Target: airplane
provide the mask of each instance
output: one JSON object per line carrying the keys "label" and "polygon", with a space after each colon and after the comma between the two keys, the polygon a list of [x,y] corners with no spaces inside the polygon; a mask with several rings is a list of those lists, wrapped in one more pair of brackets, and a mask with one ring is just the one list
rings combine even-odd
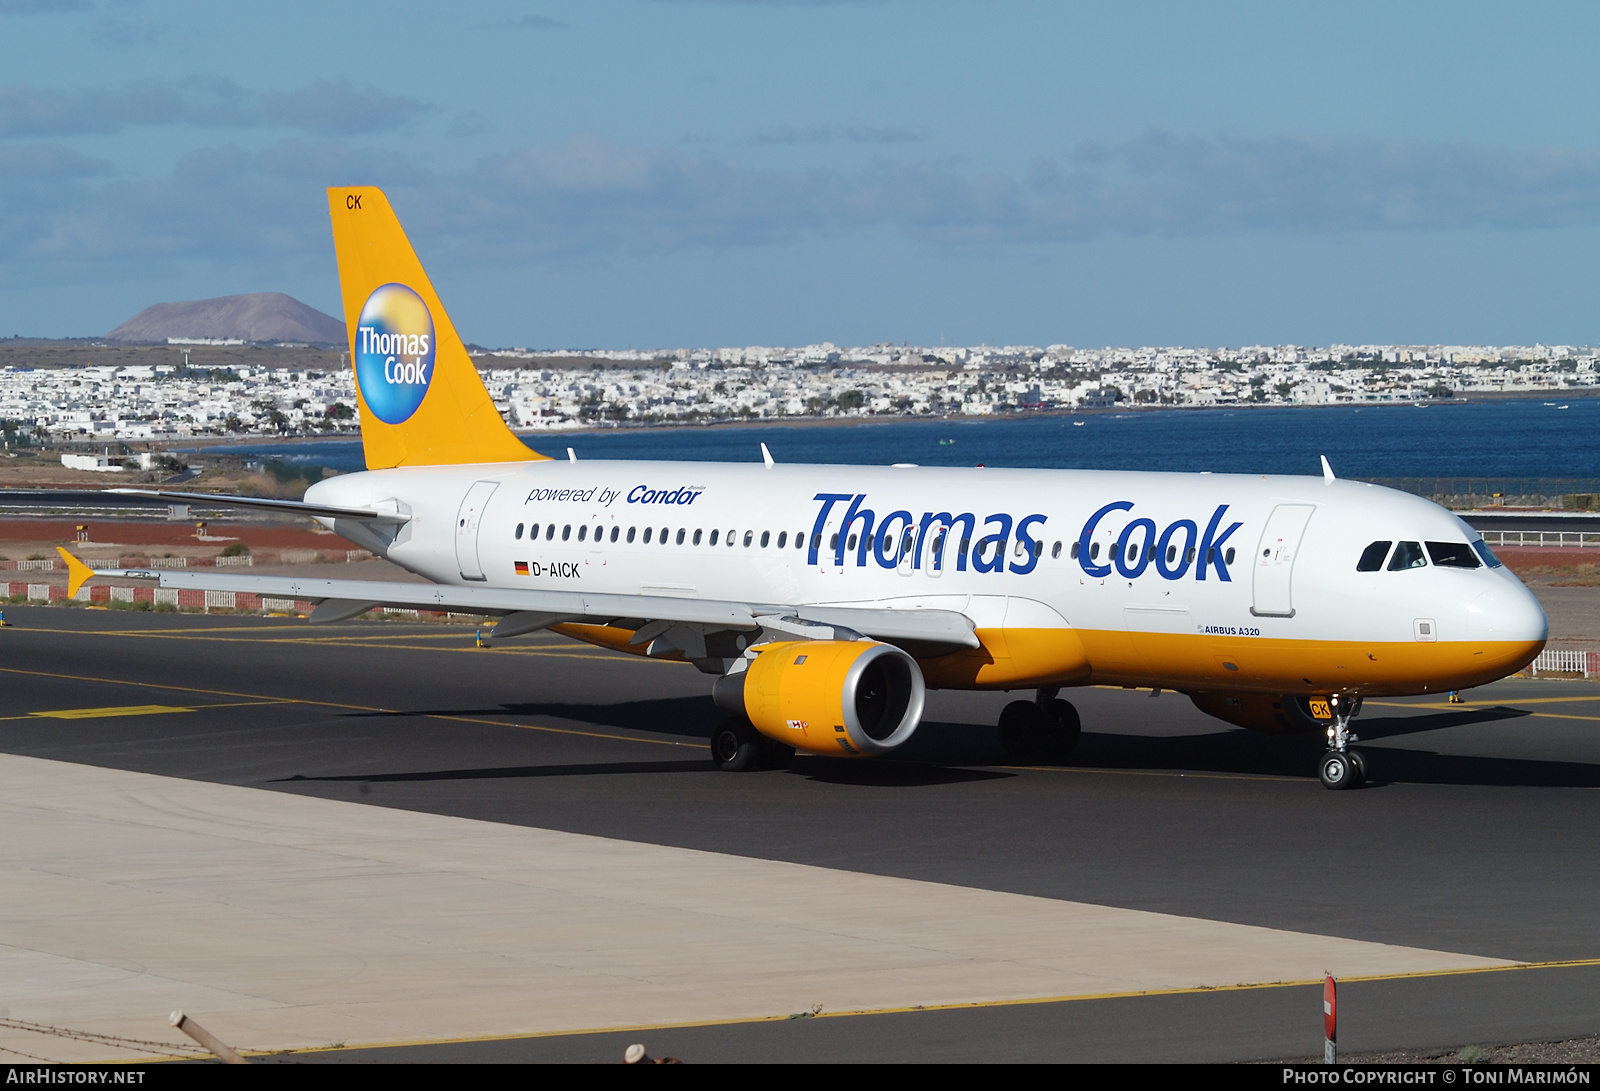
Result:
{"label": "airplane", "polygon": [[[498,413],[383,191],[362,186],[327,190],[367,469],[319,481],[297,501],[140,489],[110,490],[183,502],[226,504],[304,516],[430,582],[425,584],[167,571],[143,573],[166,587],[232,591],[313,601],[312,624],[346,620],[381,605],[494,616],[493,641],[546,630],[605,648],[688,663],[711,676],[714,702],[733,714],[711,734],[712,761],[729,772],[783,766],[797,752],[859,759],[893,753],[917,732],[928,688],[1033,692],[999,714],[1000,742],[1018,760],[1062,760],[1080,739],[1081,718],[1061,690],[1092,685],[1179,691],[1210,716],[1261,732],[1320,732],[1327,744],[1316,771],[1328,789],[1359,788],[1369,769],[1350,724],[1365,698],[1439,693],[1481,685],[1523,669],[1543,648],[1549,627],[1539,603],[1466,522],[1423,498],[1336,477],[1324,457],[1320,476],[777,464],[762,444],[760,463],[553,460],[526,447]],[[67,552],[74,597],[91,571]]]}

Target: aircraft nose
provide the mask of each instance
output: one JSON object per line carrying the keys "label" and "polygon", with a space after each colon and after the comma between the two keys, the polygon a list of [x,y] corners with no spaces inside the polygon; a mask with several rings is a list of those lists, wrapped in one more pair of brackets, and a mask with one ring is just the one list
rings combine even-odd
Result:
{"label": "aircraft nose", "polygon": [[1468,605],[1470,623],[1480,638],[1529,644],[1546,642],[1549,629],[1548,620],[1537,598],[1520,581],[1506,580],[1501,586],[1481,594]]}

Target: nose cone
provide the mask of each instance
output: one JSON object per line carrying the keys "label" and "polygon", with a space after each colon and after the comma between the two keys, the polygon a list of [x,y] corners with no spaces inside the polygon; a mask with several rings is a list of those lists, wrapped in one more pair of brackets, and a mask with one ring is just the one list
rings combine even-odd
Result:
{"label": "nose cone", "polygon": [[1537,598],[1519,581],[1512,577],[1505,579],[1493,590],[1482,593],[1468,605],[1469,625],[1479,639],[1543,645],[1548,637],[1548,620]]}
{"label": "nose cone", "polygon": [[1548,619],[1535,596],[1514,576],[1505,574],[1496,587],[1481,594],[1467,605],[1467,614],[1472,664],[1471,673],[1479,679],[1478,684],[1511,674],[1525,667],[1543,650],[1549,631]]}

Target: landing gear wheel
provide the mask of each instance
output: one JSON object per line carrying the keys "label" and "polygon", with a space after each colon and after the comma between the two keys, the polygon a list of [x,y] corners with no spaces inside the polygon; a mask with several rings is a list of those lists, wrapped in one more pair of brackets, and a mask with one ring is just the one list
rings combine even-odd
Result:
{"label": "landing gear wheel", "polygon": [[713,764],[720,770],[730,772],[743,772],[759,768],[767,740],[746,721],[738,718],[730,718],[714,730],[710,742]]}
{"label": "landing gear wheel", "polygon": [[791,768],[796,752],[794,747],[768,739],[764,743],[758,762],[758,768],[768,770],[779,770]]}
{"label": "landing gear wheel", "polygon": [[1056,699],[1050,702],[1050,709],[1053,715],[1054,723],[1049,730],[1047,742],[1047,751],[1051,757],[1063,758],[1071,754],[1077,746],[1081,736],[1081,722],[1078,712],[1070,702],[1060,699]]}
{"label": "landing gear wheel", "polygon": [[1368,777],[1368,769],[1366,760],[1363,752],[1351,749],[1346,751],[1346,755],[1352,766],[1355,777],[1354,787],[1358,788],[1364,786]]}
{"label": "landing gear wheel", "polygon": [[1048,721],[1036,703],[1028,701],[1013,701],[1004,708],[999,719],[999,733],[1001,745],[1010,756],[1021,761],[1034,761],[1046,754],[1048,739]]}
{"label": "landing gear wheel", "polygon": [[1318,769],[1319,777],[1324,786],[1331,790],[1344,790],[1356,787],[1358,782],[1357,766],[1348,752],[1328,751],[1322,756]]}

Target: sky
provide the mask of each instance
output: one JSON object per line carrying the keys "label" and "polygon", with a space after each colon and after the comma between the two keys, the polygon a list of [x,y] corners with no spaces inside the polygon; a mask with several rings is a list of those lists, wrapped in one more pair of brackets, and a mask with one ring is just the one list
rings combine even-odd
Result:
{"label": "sky", "polygon": [[462,335],[483,345],[540,348],[650,348],[867,343],[1135,345],[1595,343],[1600,282],[1600,84],[1592,58],[1600,7],[1578,4],[1005,2],[1001,0],[549,0],[532,3],[193,3],[144,0],[0,0],[0,336],[95,337],[156,302],[281,290],[331,314],[340,308],[324,187],[383,186]]}

